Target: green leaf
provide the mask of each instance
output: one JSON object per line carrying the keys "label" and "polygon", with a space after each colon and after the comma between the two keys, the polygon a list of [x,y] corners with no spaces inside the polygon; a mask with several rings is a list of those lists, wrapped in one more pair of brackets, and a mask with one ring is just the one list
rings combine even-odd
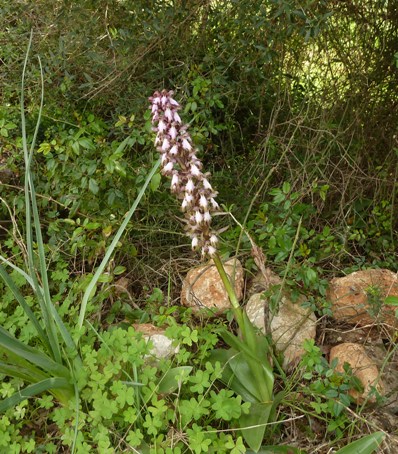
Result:
{"label": "green leaf", "polygon": [[376,451],[379,447],[385,436],[384,432],[375,432],[375,433],[364,437],[360,439],[353,442],[337,451],[336,454],[370,454]]}
{"label": "green leaf", "polygon": [[398,306],[398,296],[387,296],[385,300],[385,304],[394,306]]}
{"label": "green leaf", "polygon": [[250,392],[246,387],[244,383],[237,379],[228,362],[233,355],[238,353],[233,350],[216,349],[211,352],[210,360],[214,365],[217,361],[223,366],[222,375],[221,379],[224,384],[241,396],[244,401],[249,402],[257,402],[258,400],[256,396],[250,393]]}
{"label": "green leaf", "polygon": [[183,374],[187,376],[192,372],[193,367],[189,366],[179,366],[181,367],[176,367],[168,370],[159,381],[158,385],[158,389],[159,393],[164,394],[168,394],[178,389],[179,385],[181,381],[181,377]]}
{"label": "green leaf", "polygon": [[95,148],[95,147],[91,139],[84,137],[80,138],[79,139],[79,145],[80,145],[84,148],[90,150],[94,150]]}
{"label": "green leaf", "polygon": [[113,273],[114,275],[118,275],[122,274],[126,271],[126,267],[121,265],[119,265],[114,268]]}
{"label": "green leaf", "polygon": [[17,393],[8,398],[7,398],[0,402],[0,414],[15,405],[28,398],[48,390],[53,389],[58,389],[63,388],[69,390],[71,386],[69,382],[64,378],[55,377],[53,378],[49,378],[28,386]]}
{"label": "green leaf", "polygon": [[283,193],[286,195],[290,192],[291,186],[289,182],[284,182],[282,188]]}
{"label": "green leaf", "polygon": [[[250,448],[257,453],[261,446],[263,440],[266,427],[272,407],[272,404],[252,403],[249,414],[243,414],[239,419],[239,425],[244,439]],[[251,427],[246,429],[245,427]]]}
{"label": "green leaf", "polygon": [[0,326],[0,345],[3,349],[23,358],[35,365],[50,373],[52,373],[69,378],[70,376],[69,370],[60,364],[54,361],[50,358],[36,349],[26,345],[14,337],[3,328]]}
{"label": "green leaf", "polygon": [[99,188],[98,184],[95,179],[91,178],[89,180],[89,189],[93,194],[97,194],[99,190]]}
{"label": "green leaf", "polygon": [[[257,454],[306,454],[306,452],[298,448],[290,446],[263,446],[258,452],[257,450]],[[249,450],[245,452],[248,454],[252,454],[255,452],[251,450]]]}
{"label": "green leaf", "polygon": [[155,173],[157,174],[154,174],[151,180],[150,185],[151,191],[154,192],[159,188],[161,180],[161,174],[159,173]]}

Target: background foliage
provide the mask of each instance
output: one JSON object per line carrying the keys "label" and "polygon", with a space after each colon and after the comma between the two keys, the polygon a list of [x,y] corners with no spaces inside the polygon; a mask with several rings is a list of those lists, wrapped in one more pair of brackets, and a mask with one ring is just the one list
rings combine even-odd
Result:
{"label": "background foliage", "polygon": [[[398,174],[398,5],[392,0],[317,1],[275,0],[172,0],[168,1],[114,0],[50,1],[0,0],[0,182],[1,197],[9,203],[0,205],[1,251],[20,264],[23,251],[20,237],[12,229],[12,218],[21,229],[24,214],[22,153],[18,111],[20,75],[29,35],[33,28],[33,52],[40,55],[44,69],[45,103],[33,168],[55,301],[59,301],[60,315],[76,316],[80,297],[115,232],[143,184],[155,158],[146,100],[156,89],[171,88],[185,109],[183,116],[190,124],[190,131],[219,192],[219,201],[247,228],[276,270],[286,271],[286,283],[310,296],[310,301],[321,311],[327,276],[371,265],[398,270],[397,249],[396,183]],[[122,321],[162,321],[182,316],[176,303],[181,278],[194,260],[180,228],[179,211],[157,173],[117,251],[117,255],[102,278],[100,291],[89,308],[90,321],[98,328]],[[37,116],[40,87],[38,62],[33,58],[27,74],[26,108],[28,113],[28,133],[32,135]],[[26,318],[17,313],[7,288],[2,288],[0,319],[29,341],[31,335]],[[242,232],[228,215],[217,218],[220,227],[230,227],[222,235],[223,256],[234,254]],[[81,425],[89,417],[101,427],[103,415],[95,414],[95,395],[88,398]],[[255,271],[248,240],[244,236],[239,249],[249,271]],[[129,279],[129,298],[115,294],[115,283],[121,274]],[[126,435],[130,417],[120,402],[116,418]],[[206,438],[194,424],[188,437]],[[182,406],[187,422],[190,405],[188,397]],[[55,409],[53,416],[63,428],[62,416]],[[230,442],[239,453],[239,437]],[[116,331],[109,342],[118,343]],[[203,406],[203,416],[213,418]],[[297,232],[299,239],[290,257]],[[202,417],[203,427],[211,423]],[[208,407],[216,402],[209,397]]]}

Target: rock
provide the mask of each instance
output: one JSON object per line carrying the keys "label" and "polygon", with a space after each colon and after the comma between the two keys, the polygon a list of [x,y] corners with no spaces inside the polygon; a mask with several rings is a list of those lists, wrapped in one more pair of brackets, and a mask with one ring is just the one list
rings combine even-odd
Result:
{"label": "rock", "polygon": [[153,346],[151,350],[151,355],[146,355],[146,358],[153,357],[160,359],[167,358],[179,352],[179,346],[173,346],[173,340],[167,337],[164,330],[155,326],[151,324],[134,324],[133,326],[136,331],[142,333],[145,339],[152,342]]}
{"label": "rock", "polygon": [[395,315],[395,307],[391,305],[384,305],[384,299],[388,296],[398,296],[398,275],[386,269],[372,269],[351,273],[350,275],[340,278],[336,278],[331,281],[326,296],[332,307],[331,308],[335,319],[363,326],[378,323],[385,323],[393,327],[398,325]]}
{"label": "rock", "polygon": [[286,370],[296,366],[305,352],[302,345],[304,341],[310,339],[315,339],[316,333],[316,325],[317,319],[312,311],[301,306],[303,299],[300,299],[294,304],[285,292],[281,299],[278,312],[271,320],[270,327],[271,334],[276,350],[283,353],[283,368]]}
{"label": "rock", "polygon": [[15,176],[14,172],[7,168],[0,168],[0,183],[5,184],[10,183]]}
{"label": "rock", "polygon": [[128,288],[130,284],[130,280],[129,279],[125,277],[121,277],[114,283],[115,291],[116,295],[119,296],[123,294],[129,294],[129,292]]}
{"label": "rock", "polygon": [[254,293],[250,298],[245,307],[245,310],[249,319],[255,327],[256,327],[264,334],[266,334],[266,330],[265,319],[266,315],[265,313],[267,305],[267,301],[263,294],[264,293]]}
{"label": "rock", "polygon": [[282,284],[282,279],[275,273],[269,268],[266,268],[263,273],[260,271],[253,277],[247,290],[247,293],[250,297],[254,294],[266,291],[270,289],[270,287]]}
{"label": "rock", "polygon": [[[373,386],[380,395],[384,395],[384,385],[379,376],[379,371],[377,366],[374,361],[370,359],[362,345],[353,343],[344,343],[339,345],[332,347],[330,353],[330,363],[336,358],[339,360],[335,371],[344,373],[344,363],[348,363],[352,369],[353,373],[360,381],[364,389],[363,393],[353,389],[349,391],[349,394],[360,404],[366,400]],[[370,403],[375,401],[375,396],[369,398]]]}
{"label": "rock", "polygon": [[[191,269],[188,273],[182,285],[181,298],[181,303],[186,306],[191,307],[197,312],[207,308],[215,315],[220,314],[231,307],[228,296],[216,267],[212,261],[209,264]],[[234,273],[234,284],[235,290],[238,300],[242,299],[244,282],[244,275],[241,263],[236,259],[231,259],[224,263],[225,270],[229,277]]]}

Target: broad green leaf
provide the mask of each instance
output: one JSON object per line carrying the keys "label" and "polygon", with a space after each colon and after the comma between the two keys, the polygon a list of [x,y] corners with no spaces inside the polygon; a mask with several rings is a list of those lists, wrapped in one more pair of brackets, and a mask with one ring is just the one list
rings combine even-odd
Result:
{"label": "broad green leaf", "polygon": [[384,432],[376,432],[353,442],[337,451],[336,454],[371,454],[376,451],[379,447],[385,436]]}
{"label": "broad green leaf", "polygon": [[229,350],[217,349],[212,351],[210,356],[210,360],[213,364],[218,361],[223,367],[222,376],[222,382],[231,389],[241,396],[244,401],[249,402],[258,402],[258,397],[250,392],[246,386],[246,383],[242,383],[235,375],[229,364],[229,360],[235,355],[242,355],[231,349]]}
{"label": "broad green leaf", "polygon": [[398,306],[398,296],[387,296],[385,300],[385,304],[394,306]]}
{"label": "broad green leaf", "polygon": [[159,173],[157,173],[152,177],[150,185],[151,191],[155,192],[159,187],[160,186],[161,178],[161,174]]}
{"label": "broad green leaf", "polygon": [[261,446],[263,440],[267,422],[268,422],[272,404],[252,403],[249,414],[243,414],[239,419],[239,425],[244,439],[250,448],[257,453]]}
{"label": "broad green leaf", "polygon": [[89,181],[89,189],[93,194],[97,194],[99,190],[99,188],[98,184],[96,180],[92,178],[90,178]]}
{"label": "broad green leaf", "polygon": [[176,367],[168,370],[162,377],[159,381],[158,386],[158,392],[162,394],[168,394],[175,391],[179,386],[180,381],[179,378],[183,374],[187,377],[191,372],[194,367],[188,366],[179,366],[181,367]]}

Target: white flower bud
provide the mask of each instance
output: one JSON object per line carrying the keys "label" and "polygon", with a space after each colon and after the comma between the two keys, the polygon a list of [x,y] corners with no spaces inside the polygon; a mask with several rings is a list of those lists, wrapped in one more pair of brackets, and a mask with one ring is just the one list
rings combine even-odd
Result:
{"label": "white flower bud", "polygon": [[174,166],[172,162],[169,162],[168,164],[164,166],[163,170],[165,171],[163,172],[167,172],[167,173],[172,171]]}
{"label": "white flower bud", "polygon": [[214,256],[215,255],[217,251],[215,247],[211,246],[209,246],[208,249],[208,251],[207,251],[210,257]]}
{"label": "white flower bud", "polygon": [[203,208],[207,208],[208,204],[207,198],[203,195],[201,195],[199,203],[199,205],[203,207]]}
{"label": "white flower bud", "polygon": [[194,164],[192,166],[191,164],[190,171],[193,176],[200,176],[201,174],[201,173],[198,167]]}
{"label": "white flower bud", "polygon": [[177,155],[178,153],[178,146],[175,144],[170,150],[170,154],[173,155]]}
{"label": "white flower bud", "polygon": [[171,187],[174,188],[178,185],[179,181],[179,178],[177,173],[173,174],[173,175],[171,183]]}
{"label": "white flower bud", "polygon": [[201,212],[200,211],[196,211],[195,214],[195,221],[197,224],[201,224],[203,221],[203,216]]}
{"label": "white flower bud", "polygon": [[218,239],[216,235],[214,234],[212,234],[210,238],[210,244],[214,246],[218,243]]}
{"label": "white flower bud", "polygon": [[211,222],[211,216],[209,212],[207,211],[205,211],[203,216],[204,222],[209,223]]}
{"label": "white flower bud", "polygon": [[171,105],[175,106],[179,106],[179,103],[172,98],[169,98],[169,101]]}
{"label": "white flower bud", "polygon": [[158,105],[154,103],[152,105],[151,112],[153,113],[157,112],[158,108]]}
{"label": "white flower bud", "polygon": [[204,188],[209,190],[212,191],[212,187],[208,180],[205,178],[202,180]]}
{"label": "white flower bud", "polygon": [[161,99],[161,102],[163,106],[165,106],[167,102],[167,98],[164,94]]}
{"label": "white flower bud", "polygon": [[188,204],[187,200],[184,198],[182,202],[182,205],[181,206],[184,211],[186,208],[187,208]]}
{"label": "white flower bud", "polygon": [[192,243],[191,243],[193,251],[195,249],[196,249],[199,243],[198,237],[196,236],[195,235],[192,239]]}
{"label": "white flower bud", "polygon": [[160,97],[155,97],[152,102],[152,103],[157,105],[160,104]]}
{"label": "white flower bud", "polygon": [[178,113],[176,112],[174,112],[174,121],[178,123],[181,123],[181,119]]}
{"label": "white flower bud", "polygon": [[192,193],[194,191],[195,187],[195,186],[192,179],[189,179],[186,185],[185,189],[188,193]]}
{"label": "white flower bud", "polygon": [[216,202],[214,198],[211,198],[210,201],[214,209],[217,210],[220,208],[218,203]]}
{"label": "white flower bud", "polygon": [[182,145],[184,149],[189,151],[190,149],[191,151],[192,147],[188,140],[187,139],[183,139],[182,141]]}

